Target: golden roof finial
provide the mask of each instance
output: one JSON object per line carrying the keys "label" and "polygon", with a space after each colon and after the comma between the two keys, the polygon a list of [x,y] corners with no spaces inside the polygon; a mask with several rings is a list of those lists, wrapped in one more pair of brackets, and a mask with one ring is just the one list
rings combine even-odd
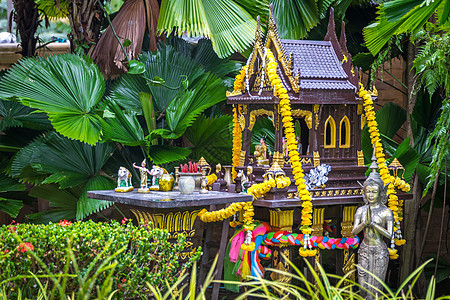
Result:
{"label": "golden roof finial", "polygon": [[271,166],[269,170],[267,172],[273,173],[275,175],[281,174],[285,174],[285,173],[278,163],[277,161],[274,161]]}
{"label": "golden roof finial", "polygon": [[209,165],[205,159],[204,157],[201,157],[199,161],[198,160],[198,165],[201,166],[209,166]]}
{"label": "golden roof finial", "polygon": [[394,177],[398,177],[398,172],[399,170],[403,170],[402,178],[405,171],[405,169],[402,165],[398,160],[399,159],[395,158],[394,159],[388,167],[388,169],[393,171]]}

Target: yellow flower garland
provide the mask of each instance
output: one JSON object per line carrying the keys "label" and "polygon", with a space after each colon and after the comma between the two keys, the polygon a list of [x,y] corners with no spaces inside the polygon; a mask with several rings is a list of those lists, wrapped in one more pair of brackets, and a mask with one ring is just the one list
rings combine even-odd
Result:
{"label": "yellow flower garland", "polygon": [[298,146],[296,142],[294,125],[291,110],[289,97],[285,88],[284,88],[280,78],[277,73],[277,64],[274,55],[270,49],[266,49],[267,57],[269,61],[267,69],[268,76],[274,91],[274,95],[281,99],[279,104],[281,113],[285,136],[294,177],[295,182],[300,199],[302,200],[301,225],[300,229],[304,235],[304,247],[299,250],[300,255],[305,256],[314,256],[317,252],[311,248],[310,235],[312,232],[312,206],[311,197],[305,183],[303,170],[298,151]]}
{"label": "yellow flower garland", "polygon": [[[244,226],[245,229],[249,230],[253,229],[254,225],[254,208],[252,202],[238,202],[230,205],[229,207],[221,209],[217,211],[208,212],[205,208],[198,215],[203,222],[214,222],[221,221],[228,218],[232,216],[237,212],[243,210]],[[284,188],[290,185],[291,183],[290,179],[284,175],[279,177],[270,179],[262,183],[252,185],[248,190],[246,194],[252,195],[254,199],[262,197],[272,188]]]}
{"label": "yellow flower garland", "polygon": [[388,195],[388,206],[393,212],[395,224],[394,229],[394,235],[391,242],[390,257],[392,259],[398,258],[397,251],[394,249],[396,244],[399,246],[405,244],[406,240],[402,239],[400,228],[400,221],[402,221],[402,209],[403,201],[398,199],[394,188],[397,187],[401,190],[406,192],[410,192],[410,185],[403,180],[390,174],[385,162],[386,162],[378,128],[378,123],[377,123],[373,106],[373,101],[369,92],[365,90],[362,84],[360,82],[360,89],[357,94],[360,97],[364,100],[364,107],[368,125],[371,141],[375,148],[377,162],[380,172],[379,172],[384,184],[389,184],[387,193]]}
{"label": "yellow flower garland", "polygon": [[246,76],[246,72],[248,68],[248,66],[244,66],[240,71],[240,73],[236,75],[234,83],[234,92],[236,92],[242,90],[244,81]]}
{"label": "yellow flower garland", "polygon": [[241,113],[242,106],[240,105],[236,105],[238,106],[233,105],[233,143],[232,164],[233,162],[232,177],[234,181],[235,177],[236,179],[237,173],[235,169],[239,164],[240,155],[242,144],[242,131],[239,124],[238,119],[238,113]]}
{"label": "yellow flower garland", "polygon": [[298,146],[296,142],[294,125],[291,110],[289,97],[285,88],[284,88],[280,78],[277,73],[277,64],[275,61],[274,55],[270,49],[266,49],[267,53],[267,57],[269,61],[267,69],[269,79],[274,90],[274,94],[280,99],[280,112],[281,112],[286,142],[288,147],[289,155],[293,172],[295,183],[297,187],[299,197],[302,201],[302,216],[301,229],[303,234],[311,234],[313,230],[309,227],[312,225],[312,207],[311,198],[306,186],[304,179],[304,175],[298,151]]}

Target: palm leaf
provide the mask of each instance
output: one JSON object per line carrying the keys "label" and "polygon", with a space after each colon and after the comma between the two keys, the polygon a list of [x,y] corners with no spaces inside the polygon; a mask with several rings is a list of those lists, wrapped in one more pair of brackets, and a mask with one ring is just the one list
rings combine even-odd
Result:
{"label": "palm leaf", "polygon": [[197,161],[202,157],[204,157],[208,163],[213,164],[221,163],[222,164],[227,164],[231,163],[232,143],[232,134],[231,136],[232,128],[232,116],[222,116],[214,118],[208,118],[202,114],[194,123],[194,124],[187,129],[184,136],[193,145],[191,159]]}
{"label": "palm leaf", "polygon": [[246,10],[255,18],[259,16],[263,18],[264,17],[268,15],[269,3],[271,1],[265,0],[260,1],[248,0],[236,0],[234,1]]}
{"label": "palm leaf", "polygon": [[19,213],[20,209],[24,206],[21,200],[8,199],[0,197],[0,211],[2,211],[6,213],[12,217],[12,218],[16,218]]}
{"label": "palm leaf", "polygon": [[394,103],[390,102],[383,105],[376,113],[376,119],[378,124],[378,128],[380,132],[390,138],[393,138],[398,131],[406,120],[406,110]]}
{"label": "palm leaf", "polygon": [[[175,51],[173,47],[166,46],[153,53],[143,53],[139,56],[138,60],[146,65],[146,70],[142,75],[152,80],[156,76],[163,78],[167,86],[172,87],[180,87],[183,75],[187,76],[188,82],[193,83],[205,71],[189,57]],[[152,95],[158,110],[163,111],[169,103],[176,95],[178,91],[162,86],[156,86],[148,84],[142,76],[126,74],[120,78],[110,94],[109,98],[115,101],[121,106],[127,109],[132,110],[142,115],[141,102],[137,93],[144,92]]]}
{"label": "palm leaf", "polygon": [[114,150],[114,146],[109,143],[96,144],[95,148],[80,142],[67,139],[53,132],[38,138],[25,147],[16,155],[11,166],[11,176],[20,176],[26,166],[30,166],[39,173],[44,174],[54,174],[50,177],[49,182],[58,182],[64,187],[75,186],[84,182],[99,172]]}
{"label": "palm leaf", "polygon": [[102,122],[103,126],[104,134],[106,140],[115,141],[128,146],[142,146],[146,147],[146,142],[144,137],[144,133],[138,121],[135,113],[124,113],[121,109],[114,101],[110,101],[108,107],[114,116],[105,118],[106,121]]}
{"label": "palm leaf", "polygon": [[273,3],[273,9],[274,17],[277,22],[277,27],[279,35],[282,39],[301,39],[306,37],[309,30],[318,24],[319,16],[315,0],[294,0],[292,1],[276,0]]}
{"label": "palm leaf", "polygon": [[105,83],[103,77],[91,60],[73,54],[52,55],[46,58],[29,58],[23,59],[9,70],[0,83],[0,97],[12,99],[19,99],[22,104],[45,112],[56,131],[67,137],[94,145],[101,137],[100,117],[94,111],[95,106],[100,102],[105,90]]}
{"label": "palm leaf", "polygon": [[[422,27],[441,5],[443,5],[448,1],[440,0],[433,1],[405,0],[395,0],[383,4],[379,6],[378,11],[379,15],[376,22],[364,28],[363,33],[367,47],[372,54],[376,55],[389,40],[394,35],[395,35],[407,32],[416,32],[422,28]],[[442,20],[442,24],[446,22],[446,20]]]}
{"label": "palm leaf", "polygon": [[[190,1],[176,0],[162,0],[157,29],[160,32],[171,32],[175,28],[179,35],[186,34],[191,37],[203,36],[208,37],[211,41],[214,49],[219,57],[223,58],[237,51],[242,52],[253,42],[254,34],[256,27],[256,21],[249,12],[235,1],[219,0],[209,0],[205,1],[197,0]],[[267,1],[257,0],[252,3],[248,1],[239,1],[243,4],[251,4],[249,11],[255,12],[264,11],[267,7]]]}
{"label": "palm leaf", "polygon": [[27,127],[27,128],[43,130],[47,129],[51,129],[51,126],[46,115],[41,113],[32,113],[37,111],[21,104],[13,101],[0,100],[0,131],[4,131],[11,127]]}
{"label": "palm leaf", "polygon": [[[200,39],[195,46],[181,38],[171,36],[173,37],[166,38],[166,44],[174,47],[175,51],[190,57],[197,62],[207,71],[209,71],[215,74],[219,77],[223,79],[223,84],[230,88],[233,86],[235,73],[239,71],[242,67],[242,62],[230,60],[226,58],[224,59],[219,58],[212,47],[211,41],[206,39]],[[160,42],[160,49],[166,46]]]}
{"label": "palm leaf", "polygon": [[[145,5],[143,0],[129,0],[124,3],[112,21],[112,25],[117,35],[121,40],[122,44],[128,39],[131,43],[125,50],[129,59],[134,59],[140,53],[146,29],[146,24]],[[110,26],[108,26],[95,47],[92,57],[95,62],[106,75],[116,75],[122,73],[128,69],[124,64],[126,57]],[[152,44],[156,46],[156,43],[154,34],[150,34],[149,38],[153,40]],[[157,7],[157,1],[151,1],[156,3]]]}
{"label": "palm leaf", "polygon": [[7,174],[0,173],[0,192],[20,191],[25,191],[26,189],[24,184],[22,184],[16,180],[6,175]]}
{"label": "palm leaf", "polygon": [[48,211],[29,215],[30,220],[40,223],[47,223],[51,221],[56,222],[64,219],[71,220],[76,218],[77,202],[81,194],[81,188],[60,189],[56,184],[48,184],[46,185],[36,186],[31,189],[30,196],[48,200],[50,203],[50,210]]}
{"label": "palm leaf", "polygon": [[96,190],[109,190],[114,188],[116,184],[113,178],[99,175],[90,179],[84,187],[80,198],[77,202],[77,209],[76,218],[79,220],[83,219],[91,214],[96,213],[112,205],[114,203],[110,201],[99,200],[87,198],[87,191]]}
{"label": "palm leaf", "polygon": [[201,112],[215,104],[225,100],[226,87],[223,86],[220,79],[216,76],[208,73],[199,83],[197,89],[185,91],[171,101],[166,110],[166,118],[167,124],[174,138],[181,136],[185,131],[187,127],[191,125]]}
{"label": "palm leaf", "polygon": [[410,181],[412,175],[416,169],[416,167],[419,162],[419,155],[414,149],[410,147],[410,141],[409,137],[402,141],[402,142],[398,147],[394,153],[392,157],[398,159],[405,169],[405,171],[403,175],[404,179],[408,182]]}
{"label": "palm leaf", "polygon": [[156,129],[156,119],[154,110],[153,99],[151,95],[147,93],[141,91],[138,95],[140,100],[143,113],[144,117],[145,118],[148,132],[150,132],[155,129]]}
{"label": "palm leaf", "polygon": [[191,150],[184,148],[167,145],[156,145],[154,146],[150,146],[148,154],[153,163],[159,165],[180,160],[185,159],[191,152]]}

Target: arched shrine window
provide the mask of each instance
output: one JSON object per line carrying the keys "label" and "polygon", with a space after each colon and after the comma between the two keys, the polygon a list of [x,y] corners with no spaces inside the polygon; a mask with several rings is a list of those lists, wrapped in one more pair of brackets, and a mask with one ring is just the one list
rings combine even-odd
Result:
{"label": "arched shrine window", "polygon": [[327,148],[335,148],[336,144],[336,125],[334,120],[332,116],[329,116],[326,121],[324,127],[325,128],[324,133],[324,147]]}
{"label": "arched shrine window", "polygon": [[340,123],[339,140],[339,147],[342,148],[349,148],[350,146],[350,122],[347,116],[344,116],[341,121]]}

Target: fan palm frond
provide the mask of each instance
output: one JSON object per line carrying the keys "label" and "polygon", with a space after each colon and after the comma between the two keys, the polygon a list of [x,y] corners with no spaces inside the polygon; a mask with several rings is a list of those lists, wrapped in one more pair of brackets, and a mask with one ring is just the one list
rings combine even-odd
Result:
{"label": "fan palm frond", "polygon": [[61,188],[72,187],[84,182],[99,172],[114,150],[114,146],[109,143],[99,143],[93,147],[78,141],[69,140],[54,132],[51,132],[38,138],[25,147],[17,154],[12,163],[11,168],[11,176],[19,176],[24,168],[29,165],[42,174],[51,174],[50,182],[57,182],[63,186]]}
{"label": "fan palm frond", "polygon": [[207,108],[226,99],[225,98],[226,88],[218,77],[212,74],[208,74],[199,83],[195,89],[185,91],[171,101],[166,110],[166,118],[167,124],[170,130],[170,138],[176,138],[182,135],[188,127],[193,123],[200,113],[201,113]]}
{"label": "fan palm frond", "polygon": [[110,118],[105,118],[106,121],[103,122],[104,134],[106,140],[114,141],[129,146],[143,146],[144,148],[148,148],[145,138],[143,130],[137,119],[136,114],[131,112],[125,113],[114,101],[110,101],[108,108],[114,115]]}
{"label": "fan palm frond", "polygon": [[214,118],[208,118],[202,114],[194,123],[193,125],[186,130],[184,137],[188,139],[191,144],[193,145],[191,159],[197,161],[202,157],[204,157],[208,163],[213,164],[221,163],[222,164],[227,164],[231,163],[232,143],[232,116],[222,116]]}
{"label": "fan palm frond", "polygon": [[102,175],[97,175],[89,180],[84,187],[80,197],[77,202],[76,217],[79,220],[83,219],[91,214],[96,213],[112,205],[114,203],[110,201],[99,200],[87,198],[87,191],[96,190],[110,190],[114,188],[116,184],[113,179]]}
{"label": "fan palm frond", "polygon": [[318,24],[319,20],[319,14],[315,0],[294,0],[292,1],[276,0],[273,3],[273,9],[274,17],[277,22],[277,27],[280,37],[286,39],[301,39],[307,37],[308,31]]}
{"label": "fan palm frond", "polygon": [[155,146],[150,146],[149,151],[149,156],[153,163],[159,165],[184,159],[191,153],[191,150],[184,148],[167,145],[153,145]]}
{"label": "fan palm frond", "polygon": [[[37,182],[42,189],[37,188],[33,188],[31,195],[33,196],[37,191],[43,193],[47,196],[56,187],[65,191],[56,193],[62,196],[62,199],[51,198],[39,197],[49,200],[52,206],[59,209],[56,215],[64,214],[72,219],[76,217],[80,219],[108,206],[110,203],[86,198],[86,191],[98,189],[110,189],[114,187],[114,180],[99,174],[103,166],[110,157],[115,149],[113,145],[109,143],[100,143],[93,147],[81,142],[70,140],[61,136],[54,132],[50,132],[38,138],[25,147],[17,154],[12,163],[11,170],[11,175],[26,178],[26,171],[27,167],[31,167],[36,173],[45,175],[44,180]],[[70,203],[63,202],[68,200]],[[64,212],[65,209],[69,211]]]}
{"label": "fan palm frond", "polygon": [[50,203],[50,210],[43,212],[29,215],[30,220],[36,222],[41,223],[56,222],[63,219],[72,220],[76,218],[77,202],[81,194],[81,190],[79,187],[66,189],[59,189],[58,185],[54,184],[45,184],[47,185],[35,186],[30,190],[30,196],[48,200]]}
{"label": "fan palm frond", "polygon": [[[192,84],[205,72],[203,68],[190,58],[182,54],[175,51],[173,47],[168,46],[152,53],[143,53],[139,56],[138,60],[146,65],[146,70],[142,75],[148,78],[152,79],[156,76],[163,78],[167,86],[172,87],[176,87],[181,86],[182,76],[187,76],[187,80]],[[178,92],[178,90],[170,89],[164,86],[158,86],[147,84],[144,78],[140,75],[126,74],[120,78],[110,94],[109,98],[117,102],[120,106],[142,114],[141,102],[138,96],[139,92],[144,92],[152,95],[158,111],[163,111]]]}
{"label": "fan palm frond", "polygon": [[161,4],[161,9],[157,28],[159,32],[171,32],[176,27],[178,35],[186,34],[191,37],[204,36],[210,39],[215,50],[219,57],[226,57],[237,51],[243,52],[253,41],[256,28],[256,20],[243,5],[247,4],[251,7],[250,11],[258,13],[265,10],[268,12],[268,8],[267,1],[261,0],[256,0],[252,2],[246,1],[210,0],[205,1],[197,0],[192,1],[174,0],[163,0]]}
{"label": "fan palm frond", "polygon": [[18,200],[4,198],[0,197],[0,211],[2,211],[6,213],[12,217],[12,218],[16,218],[19,213],[20,209],[24,206],[23,205],[22,201]]}
{"label": "fan palm frond", "polygon": [[423,26],[436,11],[443,11],[438,15],[440,24],[444,24],[448,21],[449,13],[450,7],[448,1],[440,0],[433,1],[419,0],[396,0],[381,4],[378,8],[378,14],[377,21],[364,28],[363,33],[367,48],[373,55],[377,54],[392,36],[407,32],[418,32]]}
{"label": "fan palm frond", "polygon": [[0,97],[7,99],[18,99],[22,104],[45,112],[56,131],[65,136],[74,139],[93,145],[101,139],[100,117],[93,111],[105,92],[105,82],[96,65],[89,59],[72,54],[52,55],[45,58],[36,57],[23,59],[9,70],[0,82]]}
{"label": "fan palm frond", "polygon": [[0,192],[17,191],[24,191],[26,190],[25,185],[24,185],[20,183],[16,180],[10,177],[3,173],[0,173]]}
{"label": "fan palm frond", "polygon": [[5,129],[12,127],[24,127],[32,129],[41,130],[47,130],[51,129],[51,126],[47,116],[42,113],[36,113],[37,111],[21,104],[17,102],[4,100],[0,100],[0,131],[5,131]]}

